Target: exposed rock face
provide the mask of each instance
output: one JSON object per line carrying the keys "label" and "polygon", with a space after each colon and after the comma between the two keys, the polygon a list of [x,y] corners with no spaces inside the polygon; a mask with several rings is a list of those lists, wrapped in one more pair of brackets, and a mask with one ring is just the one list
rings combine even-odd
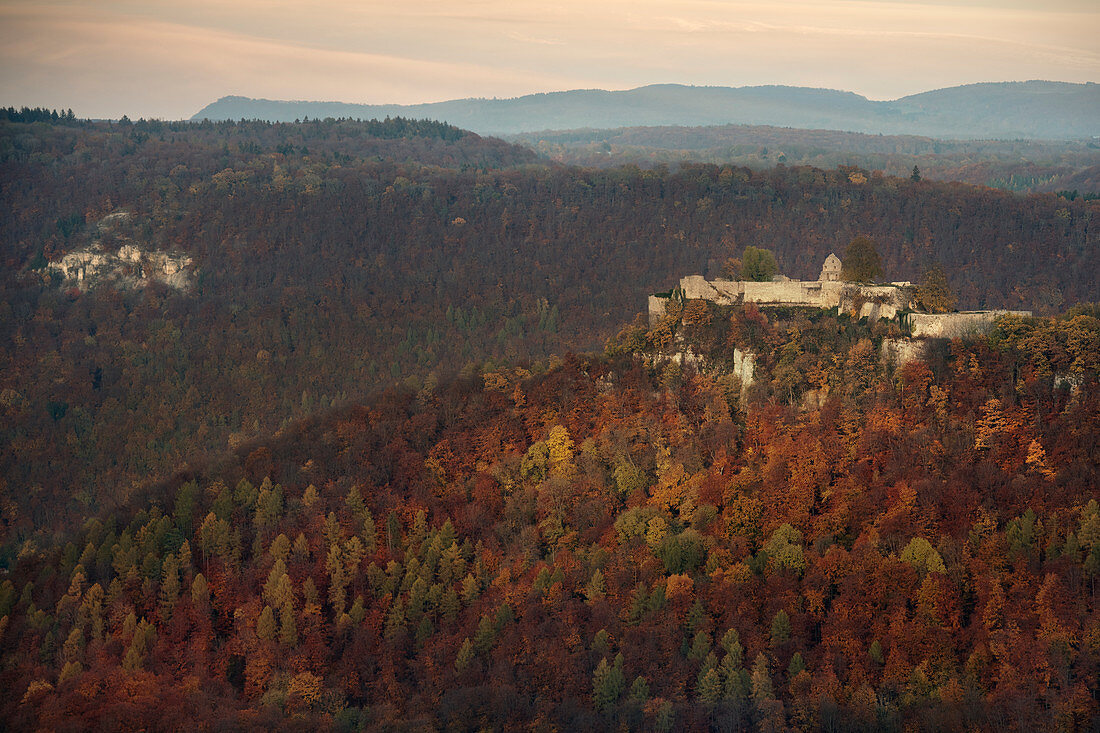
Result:
{"label": "exposed rock face", "polygon": [[908,338],[887,338],[883,340],[881,348],[883,362],[892,363],[899,368],[911,361],[927,359],[928,350],[928,340],[915,340]]}
{"label": "exposed rock face", "polygon": [[690,346],[686,346],[680,341],[680,350],[661,354],[649,359],[649,363],[656,364],[671,362],[676,364],[689,365],[700,372],[718,375],[735,375],[740,381],[742,399],[754,382],[755,366],[755,355],[751,352],[735,348],[733,354],[733,366],[732,370],[725,368],[716,368],[702,357],[694,353]]}
{"label": "exposed rock face", "polygon": [[[152,282],[160,282],[179,290],[187,290],[191,284],[192,259],[186,255],[154,250],[144,250],[137,244],[120,235],[117,230],[131,220],[129,212],[116,212],[103,218],[96,226],[99,236],[88,246],[66,254],[60,260],[48,263],[47,270],[61,274],[64,286],[78,288],[85,291],[98,285],[109,282],[120,288],[140,288]],[[116,250],[104,246],[102,234],[111,234],[125,242]]]}
{"label": "exposed rock face", "polygon": [[1031,316],[1031,311],[989,310],[939,314],[910,313],[907,317],[912,336],[916,338],[961,338],[989,333],[997,319],[1006,315]]}

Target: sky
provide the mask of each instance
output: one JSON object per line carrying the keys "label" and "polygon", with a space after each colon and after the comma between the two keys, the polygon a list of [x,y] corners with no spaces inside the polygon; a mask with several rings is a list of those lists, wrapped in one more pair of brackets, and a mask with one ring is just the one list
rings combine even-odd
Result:
{"label": "sky", "polygon": [[1096,0],[823,0],[728,2],[721,0],[567,0],[560,2],[517,0],[239,0],[0,0],[0,106],[70,108],[80,117],[183,119],[224,95],[277,99],[407,104],[467,97],[502,97],[579,88],[626,89],[653,83],[735,86],[778,84],[840,89],[883,100],[965,83],[1038,79],[1100,83],[1100,1]]}

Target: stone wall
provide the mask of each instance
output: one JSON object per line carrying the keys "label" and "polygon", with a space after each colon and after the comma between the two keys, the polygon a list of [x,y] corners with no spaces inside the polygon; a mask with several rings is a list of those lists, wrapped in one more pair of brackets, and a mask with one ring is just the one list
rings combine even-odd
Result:
{"label": "stone wall", "polygon": [[[682,277],[679,287],[685,299],[699,299],[714,302],[720,305],[730,305],[738,301],[769,305],[783,305],[828,308],[840,307],[846,310],[855,310],[858,301],[860,317],[894,318],[898,311],[908,306],[908,295],[904,287],[908,283],[879,286],[869,286],[843,282],[782,280],[764,282],[716,280],[710,281],[699,275]],[[650,302],[651,323],[656,310],[652,296]]]}
{"label": "stone wall", "polygon": [[651,294],[648,298],[648,305],[649,327],[654,329],[666,315],[668,299]]}

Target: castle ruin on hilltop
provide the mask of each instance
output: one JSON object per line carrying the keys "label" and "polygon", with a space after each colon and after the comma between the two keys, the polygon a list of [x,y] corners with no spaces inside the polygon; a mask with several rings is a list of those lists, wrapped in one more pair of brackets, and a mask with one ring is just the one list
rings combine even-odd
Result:
{"label": "castle ruin on hilltop", "polygon": [[682,277],[678,287],[668,296],[653,295],[649,299],[649,319],[652,326],[664,317],[668,300],[673,297],[707,300],[722,305],[731,305],[737,302],[748,302],[771,306],[803,306],[858,311],[860,317],[877,318],[895,318],[899,311],[911,309],[911,282],[896,282],[885,285],[866,285],[840,280],[842,262],[834,253],[825,259],[818,281],[793,280],[784,276],[777,276],[769,282],[719,280],[708,280],[699,274]]}
{"label": "castle ruin on hilltop", "polygon": [[[894,319],[900,315],[910,334],[908,338],[886,340],[882,346],[884,355],[898,364],[925,355],[928,339],[953,339],[989,333],[997,319],[1006,315],[1030,316],[1032,311],[991,310],[939,313],[914,312],[913,287],[910,282],[894,282],[883,285],[868,285],[841,280],[842,260],[831,253],[824,262],[817,281],[799,281],[778,275],[768,282],[721,280],[708,280],[699,274],[682,277],[677,288],[668,293],[648,296],[649,327],[656,327],[666,316],[670,300],[706,300],[721,305],[731,305],[740,302],[769,306],[795,306],[831,308],[873,321],[883,318]],[[752,354],[744,354],[748,363],[746,383],[752,380]]]}

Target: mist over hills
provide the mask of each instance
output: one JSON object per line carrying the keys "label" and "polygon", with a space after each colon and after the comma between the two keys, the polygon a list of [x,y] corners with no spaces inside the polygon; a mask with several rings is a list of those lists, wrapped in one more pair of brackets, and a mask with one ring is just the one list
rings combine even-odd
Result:
{"label": "mist over hills", "polygon": [[263,100],[237,96],[225,96],[196,113],[191,120],[257,119],[288,122],[304,118],[346,117],[367,119],[399,116],[437,119],[482,134],[512,134],[552,129],[609,128],[632,126],[753,124],[885,134],[906,134],[959,139],[1003,138],[1073,139],[1100,135],[1100,85],[1045,81],[972,84],[930,91],[890,101],[873,101],[852,92],[788,86],[700,87],[671,84],[650,85],[626,91],[578,90],[530,95],[507,99],[472,98],[417,105],[371,105],[328,102]]}

